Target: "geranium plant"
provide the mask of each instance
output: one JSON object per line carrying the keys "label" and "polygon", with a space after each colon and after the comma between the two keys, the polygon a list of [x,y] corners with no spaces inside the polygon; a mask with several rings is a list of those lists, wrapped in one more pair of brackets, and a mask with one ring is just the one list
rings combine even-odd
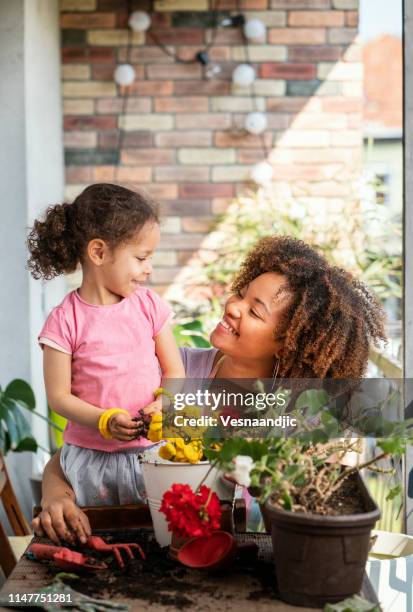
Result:
{"label": "geranium plant", "polygon": [[165,514],[168,524],[169,530],[178,536],[183,537],[208,536],[215,530],[220,529],[221,508],[219,500],[216,494],[207,486],[201,485],[198,490],[194,492],[189,485],[183,484],[173,484],[171,488],[164,493],[161,506],[160,511]]}

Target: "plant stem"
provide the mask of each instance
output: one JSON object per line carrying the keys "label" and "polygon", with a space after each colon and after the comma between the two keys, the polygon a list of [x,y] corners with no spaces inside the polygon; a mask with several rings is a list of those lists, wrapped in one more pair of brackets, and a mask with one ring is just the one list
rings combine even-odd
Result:
{"label": "plant stem", "polygon": [[219,460],[215,460],[210,466],[207,472],[198,485],[195,491],[196,494],[208,477],[213,468],[217,465],[218,461]]}
{"label": "plant stem", "polygon": [[383,452],[383,453],[366,462],[363,464],[349,468],[348,469],[343,471],[336,481],[336,483],[347,477],[352,473],[358,472],[372,464],[373,464],[388,456],[389,452]]}

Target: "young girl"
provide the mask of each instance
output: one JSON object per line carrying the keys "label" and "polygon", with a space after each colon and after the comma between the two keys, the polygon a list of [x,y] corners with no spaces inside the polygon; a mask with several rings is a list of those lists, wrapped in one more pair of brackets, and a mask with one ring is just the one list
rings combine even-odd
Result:
{"label": "young girl", "polygon": [[145,492],[137,456],[139,449],[152,443],[144,437],[137,438],[137,422],[133,420],[142,408],[147,414],[160,410],[160,402],[154,402],[153,392],[161,383],[161,370],[163,378],[185,378],[184,368],[170,327],[171,309],[154,291],[141,286],[152,272],[151,257],[160,240],[159,220],[155,206],[143,196],[120,186],[109,184],[98,184],[87,187],[72,203],[49,207],[43,220],[36,220],[28,238],[30,256],[28,266],[34,278],[50,279],[60,274],[74,271],[80,262],[83,276],[80,288],[68,294],[59,306],[52,310],[39,336],[39,342],[43,349],[45,386],[50,407],[68,420],[61,457],[62,470],[73,487],[79,505],[136,503],[144,498]]}

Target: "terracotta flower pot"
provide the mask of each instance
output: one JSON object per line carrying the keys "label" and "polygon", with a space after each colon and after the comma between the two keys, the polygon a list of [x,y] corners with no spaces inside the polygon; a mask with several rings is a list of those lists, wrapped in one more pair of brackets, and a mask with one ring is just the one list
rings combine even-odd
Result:
{"label": "terracotta flower pot", "polygon": [[313,607],[322,607],[327,603],[338,602],[360,591],[368,554],[370,533],[380,515],[379,509],[370,496],[360,476],[357,475],[358,489],[366,509],[365,513],[336,516],[328,516],[285,511],[273,506],[269,499],[265,505],[265,513],[270,521],[276,574],[280,597],[289,604]]}

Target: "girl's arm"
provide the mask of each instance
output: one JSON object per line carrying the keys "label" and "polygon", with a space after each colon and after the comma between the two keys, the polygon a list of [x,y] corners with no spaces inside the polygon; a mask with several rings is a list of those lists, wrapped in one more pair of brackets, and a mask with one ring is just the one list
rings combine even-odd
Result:
{"label": "girl's arm", "polygon": [[60,450],[51,457],[44,470],[42,484],[42,511],[37,517],[33,519],[32,524],[35,534],[39,536],[46,536],[58,545],[63,540],[75,543],[76,537],[82,542],[86,542],[87,537],[91,534],[91,528],[87,517],[81,509],[76,505],[74,491],[66,480],[60,465]]}
{"label": "girl's arm", "polygon": [[[162,377],[161,386],[165,386],[166,379],[181,379],[185,378],[185,371],[181,357],[170,325],[166,325],[155,338],[155,350],[162,372]],[[151,403],[144,408],[144,413],[151,414],[155,412],[161,412],[162,408],[162,399],[160,396],[157,400]]]}
{"label": "girl's arm", "polygon": [[[92,428],[97,430],[102,410],[78,398],[71,393],[71,366],[72,356],[45,345],[44,350],[44,377],[48,402],[50,407],[56,412],[69,420]],[[125,441],[131,440],[136,434],[136,424],[126,414],[114,414],[109,421],[108,426],[114,438]]]}

